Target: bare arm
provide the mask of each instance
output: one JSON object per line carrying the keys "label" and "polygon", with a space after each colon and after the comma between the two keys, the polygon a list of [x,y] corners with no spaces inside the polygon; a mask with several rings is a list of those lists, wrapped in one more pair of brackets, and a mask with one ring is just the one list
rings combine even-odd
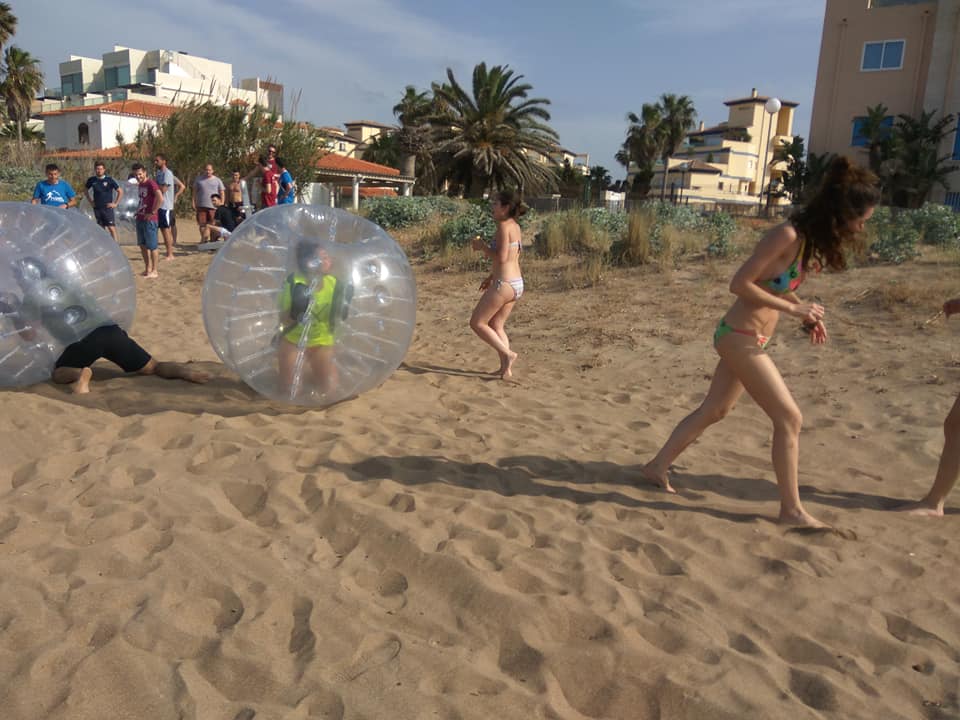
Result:
{"label": "bare arm", "polygon": [[792,292],[788,296],[771,294],[760,286],[769,266],[779,258],[791,252],[795,252],[799,245],[799,240],[795,230],[788,224],[782,224],[769,232],[758,244],[753,254],[740,268],[731,281],[729,291],[753,305],[770,308],[811,321],[821,320],[823,313],[823,308],[817,304],[806,304],[798,302],[799,298]]}

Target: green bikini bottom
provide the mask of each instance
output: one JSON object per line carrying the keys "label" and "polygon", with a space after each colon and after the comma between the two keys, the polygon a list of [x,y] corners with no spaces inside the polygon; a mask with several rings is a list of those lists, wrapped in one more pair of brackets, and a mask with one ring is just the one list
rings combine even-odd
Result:
{"label": "green bikini bottom", "polygon": [[730,326],[723,317],[716,328],[713,339],[715,349],[720,339],[729,334],[734,333],[749,336],[756,339],[757,346],[761,349],[765,349],[771,338],[759,334],[754,331],[735,328]]}

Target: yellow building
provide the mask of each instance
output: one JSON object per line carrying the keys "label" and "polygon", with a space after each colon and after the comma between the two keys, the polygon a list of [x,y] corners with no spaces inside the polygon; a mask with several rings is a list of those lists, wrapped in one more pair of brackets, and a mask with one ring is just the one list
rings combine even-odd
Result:
{"label": "yellow building", "polygon": [[[702,121],[699,128],[687,135],[685,147],[668,161],[667,189],[668,197],[676,202],[713,208],[717,207],[744,212],[760,207],[768,201],[761,191],[766,192],[772,180],[774,189],[786,163],[774,161],[775,149],[793,140],[792,130],[796,102],[759,95],[754,87],[750,96],[726,101],[728,120],[708,129]],[[664,168],[659,164],[652,179],[650,198],[659,198]],[[769,200],[773,206],[790,204],[790,199],[773,197]]]}
{"label": "yellow building", "polygon": [[[812,113],[809,150],[818,154],[827,152],[846,155],[864,164],[867,160],[866,140],[860,132],[867,108],[882,104],[888,108],[887,123],[892,126],[899,113],[916,117],[923,111],[938,111],[937,120],[945,113],[960,114],[960,0],[827,0]],[[960,208],[960,173],[955,171],[948,179],[952,192],[936,186],[930,199]],[[940,153],[960,162],[960,136],[951,134],[944,142]]]}

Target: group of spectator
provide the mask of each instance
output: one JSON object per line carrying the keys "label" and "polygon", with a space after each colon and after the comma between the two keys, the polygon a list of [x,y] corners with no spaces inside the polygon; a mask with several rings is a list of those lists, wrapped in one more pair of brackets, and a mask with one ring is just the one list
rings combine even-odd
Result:
{"label": "group of spectator", "polygon": [[[131,168],[130,180],[136,180],[139,202],[135,218],[137,242],[145,263],[143,278],[159,277],[158,266],[159,253],[158,232],[162,235],[166,252],[164,259],[172,260],[177,237],[175,204],[186,187],[167,165],[167,158],[158,152],[154,157],[155,174],[151,178],[142,164],[136,163]],[[208,163],[192,184],[191,201],[203,243],[228,236],[246,216],[241,173],[235,169],[227,186],[215,175],[213,165]],[[245,178],[248,185],[255,179],[260,180],[259,209],[295,202],[296,185],[274,145],[269,145],[266,154],[259,157],[257,167]],[[107,174],[104,162],[97,160],[94,166],[94,174],[85,182],[85,197],[93,208],[95,221],[117,240],[115,209],[125,193],[121,184]],[[77,196],[70,184],[60,177],[60,168],[51,162],[45,169],[46,178],[35,185],[32,203],[69,209],[77,204]]]}

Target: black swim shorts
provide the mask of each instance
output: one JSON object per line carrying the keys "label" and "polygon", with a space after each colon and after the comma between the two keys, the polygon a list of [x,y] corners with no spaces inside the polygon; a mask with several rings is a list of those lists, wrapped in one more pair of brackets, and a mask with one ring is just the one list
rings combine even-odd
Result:
{"label": "black swim shorts", "polygon": [[116,324],[98,327],[81,340],[68,346],[55,363],[55,367],[85,368],[90,366],[100,358],[104,358],[116,364],[128,373],[136,372],[144,368],[151,358],[147,352],[127,335],[125,331]]}

